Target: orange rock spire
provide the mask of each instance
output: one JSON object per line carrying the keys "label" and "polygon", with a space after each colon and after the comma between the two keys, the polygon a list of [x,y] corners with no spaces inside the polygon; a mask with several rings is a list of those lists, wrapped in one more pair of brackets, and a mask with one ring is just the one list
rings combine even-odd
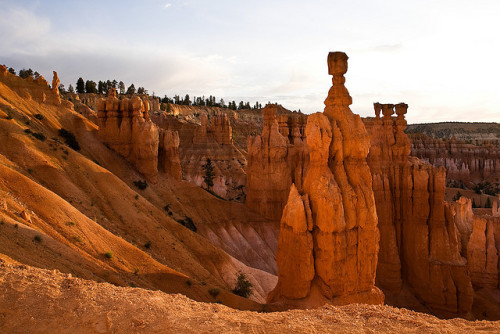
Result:
{"label": "orange rock spire", "polygon": [[317,305],[327,302],[338,304],[353,302],[374,303],[383,303],[383,294],[374,286],[377,259],[379,236],[370,171],[366,161],[369,147],[369,137],[359,116],[353,114],[348,106],[353,102],[344,84],[344,75],[347,70],[347,54],[339,52],[329,53],[328,60],[329,73],[333,75],[333,83],[325,103],[325,114],[317,113],[309,116],[305,130],[309,155],[309,164],[304,180],[302,196],[293,184],[282,218],[277,256],[278,272],[278,284],[268,298],[269,302],[281,302],[293,305]]}

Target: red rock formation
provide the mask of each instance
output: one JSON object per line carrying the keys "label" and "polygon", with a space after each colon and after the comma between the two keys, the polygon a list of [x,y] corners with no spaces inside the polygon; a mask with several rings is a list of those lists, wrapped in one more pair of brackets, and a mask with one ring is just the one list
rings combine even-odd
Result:
{"label": "red rock formation", "polygon": [[[467,270],[465,258],[460,256],[461,245],[459,233],[453,219],[453,209],[444,201],[445,183],[445,169],[434,167],[410,156],[410,142],[404,131],[407,125],[404,116],[408,105],[400,104],[394,106],[398,117],[393,117],[394,105],[375,103],[376,117],[364,120],[372,137],[370,154],[368,160],[373,178],[373,187],[379,221],[380,243],[379,264],[377,270],[377,285],[387,292],[398,293],[404,282],[410,285],[418,298],[436,313],[446,315],[465,314],[471,310],[473,293]],[[380,110],[384,115],[380,119]]]}
{"label": "red rock formation", "polygon": [[453,139],[445,140],[437,139],[421,135],[412,135],[412,143],[411,154],[435,166],[442,166],[446,168],[448,180],[467,183],[471,182],[475,184],[494,176],[496,177],[500,175],[500,147],[492,145],[477,146]]}
{"label": "red rock formation", "polygon": [[201,126],[196,130],[193,139],[193,143],[198,144],[204,144],[208,143],[214,139],[218,144],[223,145],[232,145],[232,130],[231,126],[230,121],[226,114],[218,114],[211,117],[211,125],[208,124],[209,121],[206,113],[202,112],[200,115]]}
{"label": "red rock formation", "polygon": [[485,217],[474,217],[473,222],[473,229],[467,247],[467,252],[468,266],[472,282],[476,287],[495,288],[499,288],[499,266],[500,232],[500,217],[495,217],[487,216]]}
{"label": "red rock formation", "polygon": [[[369,138],[360,117],[352,113],[349,107],[352,101],[344,84],[344,75],[347,70],[347,57],[344,53],[336,52],[328,55],[329,73],[333,75],[333,84],[325,101],[326,108],[324,114],[318,113],[308,116],[306,128],[307,145],[309,152],[309,163],[303,183],[302,197],[293,184],[282,218],[277,256],[278,272],[278,284],[268,298],[269,302],[282,302],[293,305],[311,306],[329,302],[339,304],[352,302],[375,303],[383,303],[383,294],[374,286],[377,261],[379,234],[369,167],[366,162],[369,146]],[[270,129],[277,130],[275,121]]]}
{"label": "red rock formation", "polygon": [[[59,91],[57,88],[59,84],[59,80],[56,71],[53,72],[54,75],[52,85],[57,85],[56,88],[51,88],[46,80],[41,76],[35,79],[31,77],[24,79],[8,72],[6,67],[0,64],[0,79],[8,85],[12,89],[22,97],[28,100],[28,101],[32,99],[39,103],[45,103],[55,105],[61,105],[61,99],[59,95]],[[72,106],[70,104],[66,104],[67,108]]]}
{"label": "red rock formation", "polygon": [[[143,174],[149,181],[156,182],[158,173],[158,161],[159,149],[161,149],[161,161],[163,165],[159,170],[166,171],[170,171],[174,177],[180,178],[180,166],[177,153],[175,136],[171,133],[161,133],[158,128],[150,119],[143,100],[136,96],[130,99],[126,98],[118,100],[115,89],[111,89],[106,100],[101,98],[98,102],[98,114],[99,136],[102,141],[108,146],[133,164],[139,172]],[[172,139],[173,143],[165,143],[167,139]],[[160,133],[162,141],[160,146]]]}
{"label": "red rock formation", "polygon": [[[247,142],[248,154],[247,177],[247,190],[246,205],[267,218],[274,220],[280,220],[284,206],[287,200],[291,184],[295,183],[299,190],[302,188],[302,183],[304,168],[307,163],[307,156],[303,139],[303,118],[283,121],[280,129],[276,115],[280,105],[270,104],[261,109],[264,117],[262,134],[254,137],[249,137]],[[281,116],[282,120],[290,116]]]}

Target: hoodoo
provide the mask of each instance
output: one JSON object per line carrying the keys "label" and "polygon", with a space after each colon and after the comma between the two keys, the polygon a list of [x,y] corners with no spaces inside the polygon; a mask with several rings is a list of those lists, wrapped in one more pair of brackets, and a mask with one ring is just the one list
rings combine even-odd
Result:
{"label": "hoodoo", "polygon": [[402,103],[396,105],[374,103],[376,118],[365,118],[365,123],[371,136],[371,147],[368,161],[373,178],[373,185],[380,230],[380,243],[379,262],[377,272],[377,285],[383,289],[388,299],[392,295],[399,295],[405,283],[409,285],[418,299],[435,313],[447,316],[463,315],[470,311],[472,306],[473,292],[465,258],[461,256],[461,248],[460,235],[453,218],[455,210],[444,200],[446,171],[443,167],[437,168],[418,159],[410,156],[410,140],[404,132],[407,124],[404,116],[409,105]]}
{"label": "hoodoo", "polygon": [[326,107],[324,114],[318,113],[309,116],[306,127],[307,146],[309,153],[309,165],[305,174],[302,193],[293,184],[282,216],[277,254],[278,274],[278,284],[268,297],[268,301],[293,306],[313,306],[325,303],[341,304],[355,302],[382,304],[384,297],[380,290],[375,287],[379,234],[370,171],[366,161],[369,148],[369,138],[359,115],[353,114],[349,106],[353,101],[344,85],[347,68],[347,54],[340,52],[333,52],[328,55],[328,64],[329,74],[333,75],[333,83],[325,103]]}
{"label": "hoodoo", "polygon": [[98,100],[98,114],[99,138],[109,147],[133,164],[137,170],[141,173],[151,182],[156,182],[159,168],[158,160],[160,155],[160,171],[167,172],[178,180],[182,177],[178,150],[179,141],[177,132],[160,129],[149,119],[149,102],[137,96],[130,99],[126,98],[119,100],[116,96],[116,91],[113,87],[109,92],[108,98]]}

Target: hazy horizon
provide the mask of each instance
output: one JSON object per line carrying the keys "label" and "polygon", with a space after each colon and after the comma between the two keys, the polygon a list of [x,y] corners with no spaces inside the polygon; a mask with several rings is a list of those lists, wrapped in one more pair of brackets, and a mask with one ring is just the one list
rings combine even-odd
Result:
{"label": "hazy horizon", "polygon": [[86,2],[26,1],[0,0],[4,12],[0,19],[0,62],[15,69],[30,68],[37,71],[50,81],[55,69],[66,88],[80,77],[86,80],[122,80],[127,87],[132,83],[137,87],[142,86],[158,96],[168,95],[215,96],[226,101],[278,102],[288,109],[309,113],[321,110],[332,80],[327,71],[326,58],[329,51],[345,51],[349,57],[349,70],[346,76],[346,85],[353,99],[352,111],[363,116],[373,116],[373,102],[388,103],[409,103],[408,123],[421,123],[455,121],[478,122],[500,122],[500,102],[498,98],[500,69],[497,64],[500,54],[498,39],[500,4],[493,0],[465,1],[421,1],[410,4],[393,0],[381,1],[319,1],[299,2],[258,1],[235,4],[229,1],[167,0]]}

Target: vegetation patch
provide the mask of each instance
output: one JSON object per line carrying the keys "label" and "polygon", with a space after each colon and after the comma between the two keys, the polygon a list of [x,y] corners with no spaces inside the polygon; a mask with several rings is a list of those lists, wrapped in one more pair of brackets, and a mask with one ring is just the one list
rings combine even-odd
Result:
{"label": "vegetation patch", "polygon": [[59,136],[63,138],[65,141],[66,145],[75,150],[78,151],[80,150],[80,146],[76,138],[73,133],[63,128],[60,128],[58,132]]}
{"label": "vegetation patch", "polygon": [[42,241],[42,237],[39,235],[35,235],[33,239],[35,242],[40,243]]}
{"label": "vegetation patch", "polygon": [[42,115],[43,114],[38,113],[34,115],[35,118],[39,120],[42,120],[46,118]]}
{"label": "vegetation patch", "polygon": [[148,186],[147,181],[143,180],[138,180],[133,182],[136,187],[141,190],[145,190]]}
{"label": "vegetation patch", "polygon": [[108,259],[112,259],[113,257],[113,253],[108,251],[109,252],[104,253],[104,256]]}
{"label": "vegetation patch", "polygon": [[198,231],[197,230],[197,228],[194,223],[190,217],[184,217],[186,218],[177,220],[177,222],[194,232]]}
{"label": "vegetation patch", "polygon": [[238,275],[236,285],[234,289],[232,291],[233,293],[242,297],[247,298],[251,295],[253,286],[251,282],[249,282],[245,274],[244,274],[240,272]]}
{"label": "vegetation patch", "polygon": [[212,288],[208,290],[209,294],[215,299],[220,293],[220,290],[217,288]]}

